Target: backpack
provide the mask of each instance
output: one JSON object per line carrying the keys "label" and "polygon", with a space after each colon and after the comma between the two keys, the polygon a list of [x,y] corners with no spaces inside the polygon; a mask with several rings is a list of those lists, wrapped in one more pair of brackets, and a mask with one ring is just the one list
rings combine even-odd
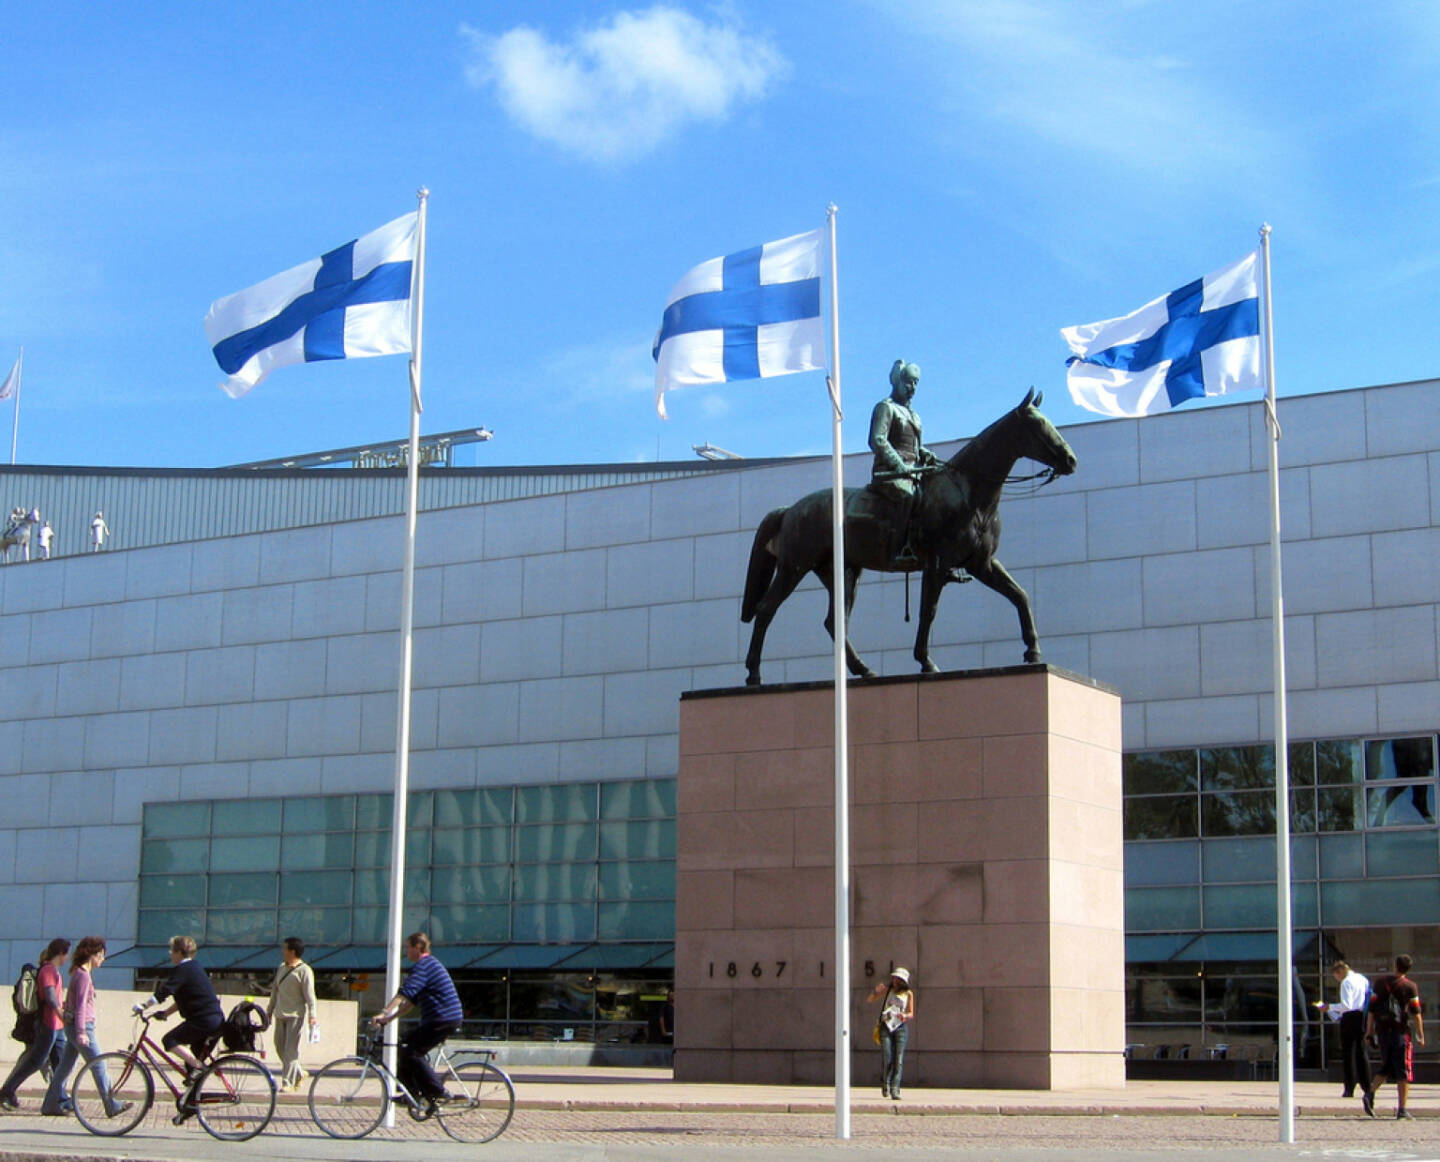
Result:
{"label": "backpack", "polygon": [[37,981],[38,971],[35,965],[26,962],[23,966],[19,977],[16,981],[12,991],[12,1007],[17,1015],[32,1015],[38,1012],[40,1006]]}
{"label": "backpack", "polygon": [[12,990],[12,1007],[17,1015],[10,1037],[28,1046],[34,1039],[38,1022],[39,1003],[36,966],[26,962]]}
{"label": "backpack", "polygon": [[226,1049],[232,1052],[252,1052],[256,1051],[257,1035],[269,1027],[269,1017],[263,1008],[253,1002],[246,1000],[236,1005],[225,1018],[220,1029],[220,1037]]}

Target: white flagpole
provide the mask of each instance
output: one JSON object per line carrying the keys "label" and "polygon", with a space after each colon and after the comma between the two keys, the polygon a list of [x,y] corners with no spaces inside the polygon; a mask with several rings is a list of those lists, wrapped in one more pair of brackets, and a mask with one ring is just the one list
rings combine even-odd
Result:
{"label": "white flagpole", "polygon": [[[410,390],[410,427],[408,452],[406,532],[403,562],[400,631],[401,646],[392,819],[391,871],[385,1001],[396,995],[400,985],[404,911],[405,863],[413,651],[413,598],[418,496],[419,430],[422,407],[421,384],[427,206],[429,191],[423,187],[418,192],[419,207],[412,293],[412,356],[409,366]],[[396,1067],[396,1048],[392,1045],[385,1049],[385,1061],[393,1073]],[[394,1104],[387,1111],[386,1126],[394,1127]]]}
{"label": "white flagpole", "polygon": [[836,242],[836,205],[827,206],[831,295],[829,389],[832,405],[833,448],[832,455],[832,577],[834,642],[835,856],[835,1131],[837,1139],[850,1139],[850,940],[848,908],[850,892],[848,784],[848,713],[845,648],[847,625],[845,603],[844,538],[844,500],[841,389]]}
{"label": "white flagpole", "polygon": [[23,375],[23,345],[19,351],[15,369],[14,413],[12,431],[12,442],[11,465],[16,465],[16,453],[18,441],[18,414],[21,386]]}
{"label": "white flagpole", "polygon": [[1276,410],[1269,236],[1272,228],[1266,223],[1260,229],[1264,288],[1262,333],[1266,381],[1265,412],[1268,432],[1271,541],[1272,636],[1273,644],[1277,919],[1277,1051],[1279,1142],[1294,1143],[1293,976],[1293,929],[1291,894],[1288,746],[1283,593],[1282,586],[1278,457],[1278,442],[1281,434]]}

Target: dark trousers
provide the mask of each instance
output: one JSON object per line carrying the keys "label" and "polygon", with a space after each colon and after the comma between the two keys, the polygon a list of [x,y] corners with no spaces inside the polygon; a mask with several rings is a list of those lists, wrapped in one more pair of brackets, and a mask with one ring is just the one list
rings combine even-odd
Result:
{"label": "dark trousers", "polygon": [[460,1029],[460,1022],[425,1023],[421,1022],[399,1041],[397,1055],[397,1077],[416,1100],[438,1097],[445,1092],[443,1084],[430,1066],[427,1054]]}
{"label": "dark trousers", "polygon": [[58,1047],[63,1050],[65,1039],[64,1031],[51,1029],[42,1021],[37,1021],[35,1038],[17,1060],[9,1076],[0,1090],[0,1096],[13,1101],[17,1100],[19,1086],[27,1079],[48,1064],[53,1050]]}
{"label": "dark trousers", "polygon": [[1362,1091],[1368,1091],[1371,1083],[1371,1072],[1364,1038],[1365,1014],[1360,1012],[1344,1012],[1339,1019],[1344,1091],[1349,1095],[1358,1085]]}

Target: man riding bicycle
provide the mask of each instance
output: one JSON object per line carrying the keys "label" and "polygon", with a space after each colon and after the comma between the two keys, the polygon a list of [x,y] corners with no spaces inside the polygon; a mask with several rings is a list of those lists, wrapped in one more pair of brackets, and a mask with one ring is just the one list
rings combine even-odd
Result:
{"label": "man riding bicycle", "polygon": [[224,1020],[220,1002],[204,968],[193,959],[197,948],[196,942],[188,936],[175,936],[170,942],[170,958],[173,966],[168,979],[160,982],[152,997],[134,1008],[140,1012],[173,998],[173,1004],[155,1015],[162,1020],[178,1009],[182,1022],[165,1033],[162,1046],[183,1061],[192,1075],[200,1069],[199,1058],[209,1049]]}
{"label": "man riding bicycle", "polygon": [[431,953],[429,935],[417,931],[407,938],[405,952],[413,966],[396,994],[372,1020],[375,1025],[383,1027],[416,1006],[420,1009],[420,1022],[400,1040],[396,1072],[399,1080],[417,1101],[444,1100],[449,1096],[428,1062],[427,1055],[461,1027],[463,1012],[457,993],[447,970]]}

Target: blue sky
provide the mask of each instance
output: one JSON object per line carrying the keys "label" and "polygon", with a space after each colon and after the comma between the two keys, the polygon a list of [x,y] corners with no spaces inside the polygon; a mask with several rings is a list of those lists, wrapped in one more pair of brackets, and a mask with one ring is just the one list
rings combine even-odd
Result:
{"label": "blue sky", "polygon": [[703,441],[753,457],[828,452],[831,422],[820,372],[671,394],[668,423],[655,416],[650,345],[670,285],[699,261],[823,225],[826,203],[837,203],[845,450],[863,450],[868,413],[901,355],[924,370],[916,403],[930,443],[972,435],[1035,385],[1057,424],[1091,420],[1066,397],[1061,326],[1120,315],[1253,249],[1261,221],[1273,224],[1277,382],[1284,395],[1426,378],[1440,373],[1434,287],[1440,268],[1440,4],[1390,2],[1147,3],[1142,0],[844,0],[631,6],[573,2],[128,5],[0,0],[0,216],[0,374],[25,346],[18,460],[23,463],[209,467],[405,436],[408,410],[404,356],[286,367],[238,402],[225,396],[200,323],[209,304],[413,210],[416,187],[430,188],[423,432],[490,426],[480,464],[689,459]]}

